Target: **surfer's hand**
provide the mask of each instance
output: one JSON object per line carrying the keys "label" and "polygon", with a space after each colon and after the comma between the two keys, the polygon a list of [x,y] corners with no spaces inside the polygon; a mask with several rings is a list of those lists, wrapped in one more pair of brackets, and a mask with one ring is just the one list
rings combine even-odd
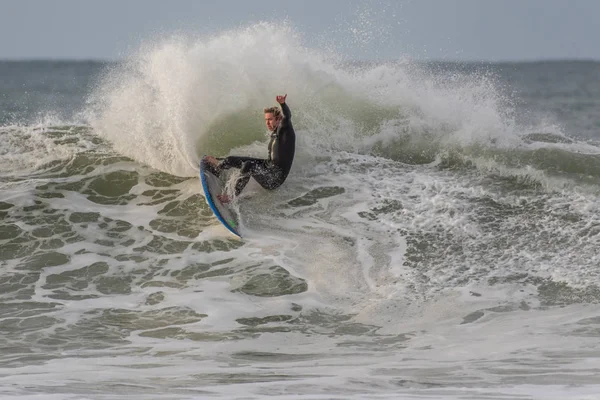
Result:
{"label": "surfer's hand", "polygon": [[280,95],[276,96],[276,101],[280,104],[284,104],[286,101],[287,94],[283,95]]}

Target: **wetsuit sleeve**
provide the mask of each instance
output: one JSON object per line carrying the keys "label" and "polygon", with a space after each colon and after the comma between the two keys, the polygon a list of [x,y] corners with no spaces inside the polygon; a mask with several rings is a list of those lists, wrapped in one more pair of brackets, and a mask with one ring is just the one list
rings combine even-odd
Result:
{"label": "wetsuit sleeve", "polygon": [[291,120],[292,115],[290,110],[286,103],[282,103],[284,104],[281,104],[281,107],[283,115],[288,121]]}

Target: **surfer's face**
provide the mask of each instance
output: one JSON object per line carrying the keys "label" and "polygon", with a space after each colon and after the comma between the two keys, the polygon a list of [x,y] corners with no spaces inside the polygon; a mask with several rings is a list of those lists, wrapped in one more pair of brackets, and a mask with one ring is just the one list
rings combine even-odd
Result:
{"label": "surfer's face", "polygon": [[271,131],[275,130],[278,127],[279,123],[279,119],[275,117],[276,116],[272,113],[265,113],[265,121],[267,129]]}

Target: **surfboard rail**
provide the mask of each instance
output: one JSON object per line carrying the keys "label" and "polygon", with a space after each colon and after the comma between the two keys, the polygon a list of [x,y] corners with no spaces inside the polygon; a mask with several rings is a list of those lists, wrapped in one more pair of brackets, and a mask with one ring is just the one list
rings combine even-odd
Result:
{"label": "surfboard rail", "polygon": [[232,233],[240,238],[239,225],[236,219],[234,212],[229,209],[229,207],[219,201],[216,197],[216,195],[222,192],[222,185],[219,178],[205,168],[204,156],[199,165],[199,173],[206,200],[213,213],[219,221],[222,224]]}

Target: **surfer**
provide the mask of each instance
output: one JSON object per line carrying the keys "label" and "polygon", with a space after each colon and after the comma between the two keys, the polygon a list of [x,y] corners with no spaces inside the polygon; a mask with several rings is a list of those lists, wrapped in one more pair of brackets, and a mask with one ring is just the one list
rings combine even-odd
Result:
{"label": "surfer", "polygon": [[[275,96],[280,106],[265,108],[264,115],[266,126],[271,135],[268,147],[268,158],[264,159],[236,156],[229,156],[219,163],[215,157],[207,156],[203,159],[211,164],[214,173],[218,176],[222,170],[233,168],[240,168],[241,175],[235,183],[235,196],[239,195],[252,176],[263,188],[270,190],[276,189],[283,184],[288,175],[292,165],[295,152],[295,134],[291,120],[291,112],[286,103],[287,94]],[[219,194],[218,199],[225,203],[230,201],[229,196],[225,194]]]}

